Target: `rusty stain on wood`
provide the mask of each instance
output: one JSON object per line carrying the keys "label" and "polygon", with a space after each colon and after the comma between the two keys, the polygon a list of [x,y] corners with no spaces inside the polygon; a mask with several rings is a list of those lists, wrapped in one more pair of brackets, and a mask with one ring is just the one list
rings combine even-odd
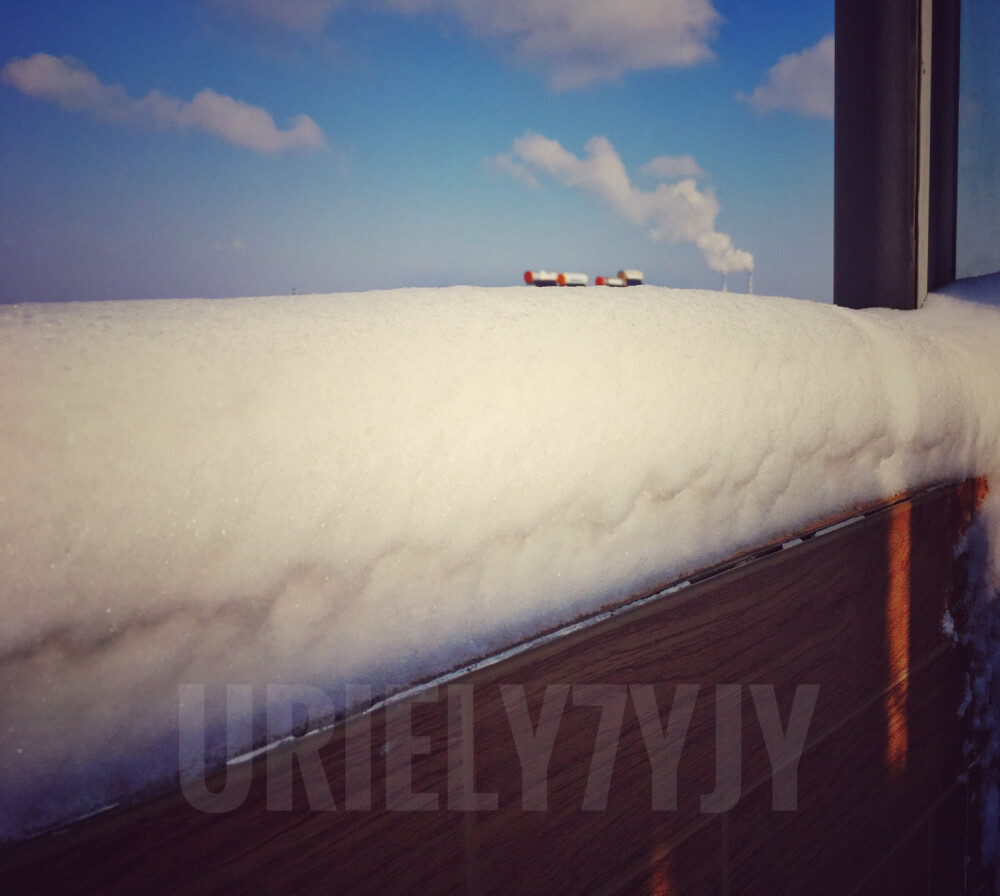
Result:
{"label": "rusty stain on wood", "polygon": [[900,684],[887,693],[885,705],[887,720],[887,764],[893,777],[897,777],[905,772],[908,748],[908,728],[907,711],[910,635],[910,606],[911,596],[910,567],[911,504],[903,503],[891,508],[888,538],[888,568],[889,576],[886,607],[887,651],[890,678]]}

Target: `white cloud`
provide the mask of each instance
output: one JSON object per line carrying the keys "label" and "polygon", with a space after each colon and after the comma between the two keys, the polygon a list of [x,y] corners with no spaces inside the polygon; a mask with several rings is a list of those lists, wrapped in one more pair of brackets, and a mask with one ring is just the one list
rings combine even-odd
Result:
{"label": "white cloud", "polygon": [[584,146],[585,156],[577,157],[556,141],[537,134],[528,134],[514,142],[511,153],[497,158],[506,160],[500,167],[518,167],[529,173],[540,172],[553,177],[564,185],[577,188],[604,201],[633,225],[648,227],[650,239],[693,243],[698,247],[710,268],[723,273],[752,270],[754,261],[751,253],[735,248],[730,237],[715,230],[715,220],[719,211],[718,201],[710,190],[700,191],[692,178],[686,178],[674,184],[660,183],[653,191],[643,191],[632,184],[624,164],[611,143],[603,136],[595,136]]}
{"label": "white cloud", "polygon": [[179,130],[194,129],[215,135],[233,144],[264,153],[277,153],[297,148],[316,149],[326,145],[322,131],[308,115],[299,115],[292,119],[288,130],[278,129],[270,112],[206,88],[189,101],[173,98],[154,90],[141,100],[134,99],[119,85],[106,85],[92,72],[76,60],[39,53],[27,59],[16,58],[7,63],[0,72],[0,80],[27,95],[50,102],[66,110],[88,114],[97,119],[119,123],[151,123],[163,128]]}
{"label": "white cloud", "polygon": [[705,173],[697,163],[690,155],[678,156],[668,156],[664,155],[652,159],[641,166],[638,171],[645,176],[666,180],[688,177],[693,178],[703,177]]}
{"label": "white cloud", "polygon": [[516,59],[527,66],[545,71],[554,90],[580,88],[596,82],[616,79],[626,71],[692,65],[712,55],[707,43],[715,36],[720,18],[709,0],[620,0],[614,4],[596,0],[565,0],[496,2],[492,0],[386,0],[390,6],[405,12],[443,12],[455,15],[476,35],[512,41]]}
{"label": "white cloud", "polygon": [[736,95],[739,99],[749,103],[757,112],[762,114],[774,111],[788,111],[816,118],[832,118],[834,113],[834,69],[835,47],[834,34],[824,37],[815,45],[800,52],[782,56],[776,64],[770,68],[764,81],[748,95],[741,92]]}
{"label": "white cloud", "polygon": [[257,19],[266,24],[275,25],[291,31],[314,31],[322,28],[333,10],[340,5],[341,0],[211,0],[211,5],[224,11]]}
{"label": "white cloud", "polygon": [[507,0],[380,0],[384,5],[404,13],[445,13],[457,18],[475,35],[512,44],[516,60],[528,67],[546,72],[551,87],[558,91],[583,87],[597,82],[613,80],[629,71],[693,65],[712,56],[709,43],[716,35],[721,19],[709,0]]}

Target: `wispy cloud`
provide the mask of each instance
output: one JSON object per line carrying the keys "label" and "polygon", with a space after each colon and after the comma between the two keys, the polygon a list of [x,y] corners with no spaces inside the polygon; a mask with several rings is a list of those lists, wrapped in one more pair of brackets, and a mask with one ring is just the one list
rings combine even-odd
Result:
{"label": "wispy cloud", "polygon": [[291,31],[309,32],[321,29],[334,9],[341,5],[341,0],[210,0],[210,5],[227,12],[247,17]]}
{"label": "wispy cloud", "polygon": [[246,246],[243,240],[238,238],[228,240],[217,240],[212,243],[213,249],[218,252],[231,252],[240,253],[245,251]]}
{"label": "wispy cloud", "polygon": [[484,159],[487,168],[495,172],[508,175],[514,179],[520,181],[532,189],[538,189],[540,185],[535,175],[523,164],[513,158],[507,153]]}
{"label": "wispy cloud", "polygon": [[824,37],[815,45],[799,52],[783,56],[768,71],[764,81],[748,95],[742,92],[737,94],[738,99],[747,102],[760,114],[776,111],[787,111],[815,118],[832,118],[834,113],[834,69],[835,47],[834,35],[830,34]]}
{"label": "wispy cloud", "polygon": [[293,117],[287,130],[280,130],[268,111],[206,88],[187,102],[153,90],[142,99],[132,98],[121,85],[106,85],[91,71],[74,59],[39,53],[27,58],[13,58],[0,71],[0,80],[29,96],[49,102],[70,111],[86,114],[100,120],[121,124],[145,124],[173,130],[199,130],[258,152],[273,154],[295,149],[318,149],[327,145],[322,131],[308,115]]}
{"label": "wispy cloud", "polygon": [[669,180],[686,177],[695,178],[703,177],[705,173],[695,160],[690,155],[678,156],[664,156],[655,157],[638,168],[640,174],[650,177],[665,180]]}
{"label": "wispy cloud", "polygon": [[710,269],[723,273],[753,270],[754,259],[751,253],[735,248],[729,236],[715,230],[715,220],[721,207],[711,190],[699,190],[694,180],[689,177],[673,184],[661,183],[652,191],[643,191],[632,184],[623,161],[606,137],[596,135],[584,146],[584,156],[578,157],[564,148],[559,142],[537,134],[527,134],[514,142],[510,153],[498,157],[494,164],[507,170],[547,174],[566,186],[577,188],[605,202],[632,224],[649,228],[649,237],[655,241],[690,242],[698,247]]}

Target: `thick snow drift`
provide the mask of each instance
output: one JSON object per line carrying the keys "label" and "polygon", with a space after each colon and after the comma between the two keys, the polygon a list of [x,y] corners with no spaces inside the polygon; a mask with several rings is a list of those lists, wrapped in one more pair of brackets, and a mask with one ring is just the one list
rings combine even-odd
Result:
{"label": "thick snow drift", "polygon": [[[0,308],[0,763],[4,777],[0,838],[15,839],[161,782],[177,772],[178,687],[196,682],[221,695],[225,683],[304,683],[322,687],[342,703],[345,682],[404,683],[450,667],[850,506],[925,484],[989,473],[1000,486],[1000,308],[936,295],[919,312],[853,311],[789,299],[644,287],[623,290],[433,289],[301,297],[32,305]],[[215,749],[224,756],[223,717],[215,713]]]}

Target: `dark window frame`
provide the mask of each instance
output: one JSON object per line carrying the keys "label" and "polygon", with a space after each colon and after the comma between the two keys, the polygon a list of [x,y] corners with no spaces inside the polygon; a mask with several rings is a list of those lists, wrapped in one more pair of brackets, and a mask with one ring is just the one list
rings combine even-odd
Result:
{"label": "dark window frame", "polygon": [[960,12],[961,0],[836,0],[834,231],[834,302],[845,307],[918,308],[928,292],[955,280]]}

